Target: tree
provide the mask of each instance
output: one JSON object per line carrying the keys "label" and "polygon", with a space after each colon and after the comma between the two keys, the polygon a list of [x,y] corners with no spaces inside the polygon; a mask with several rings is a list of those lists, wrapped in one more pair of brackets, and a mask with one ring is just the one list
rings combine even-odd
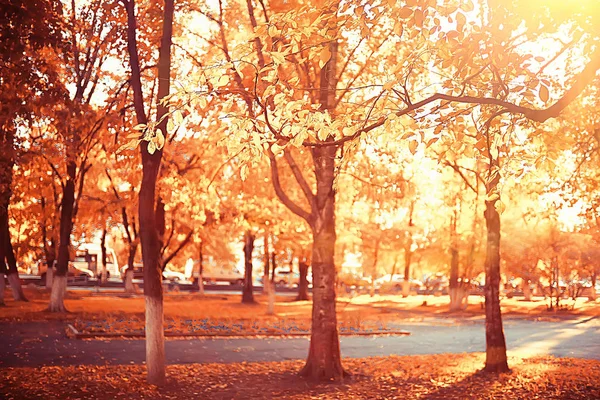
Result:
{"label": "tree", "polygon": [[144,268],[144,291],[146,306],[146,361],[148,372],[148,383],[160,385],[164,383],[165,379],[164,331],[163,324],[163,294],[159,255],[160,249],[155,210],[156,198],[155,199],[156,184],[162,158],[162,148],[164,144],[164,132],[167,132],[168,108],[163,100],[170,95],[171,50],[174,7],[174,0],[164,0],[163,23],[158,65],[158,81],[156,127],[156,132],[148,128],[150,122],[145,111],[144,95],[142,91],[141,72],[136,35],[137,23],[134,0],[122,0],[127,13],[127,38],[134,102],[134,107],[138,125],[142,126],[145,134],[135,141],[135,145],[140,144],[143,174],[139,196],[139,212],[140,238]]}
{"label": "tree", "polygon": [[36,108],[46,101],[50,101],[59,95],[54,89],[56,71],[44,50],[48,48],[57,49],[64,45],[61,37],[62,27],[62,8],[60,3],[51,1],[41,1],[34,4],[26,1],[13,0],[1,3],[0,14],[4,22],[0,30],[0,55],[2,59],[0,70],[0,234],[0,280],[7,274],[16,300],[27,301],[20,286],[16,259],[11,242],[9,227],[9,206],[12,194],[13,170],[18,155],[17,136],[18,119],[29,120],[36,112]]}

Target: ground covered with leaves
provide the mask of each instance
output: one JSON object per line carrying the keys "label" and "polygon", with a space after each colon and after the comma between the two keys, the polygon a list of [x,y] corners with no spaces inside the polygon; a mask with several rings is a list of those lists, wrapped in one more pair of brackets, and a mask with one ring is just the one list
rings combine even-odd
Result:
{"label": "ground covered with leaves", "polygon": [[600,399],[600,361],[546,357],[526,359],[510,357],[511,372],[503,374],[484,374],[479,371],[484,362],[484,355],[479,353],[455,355],[398,356],[344,360],[344,367],[353,374],[342,383],[316,384],[295,375],[302,365],[302,361],[259,363],[174,365],[168,367],[168,383],[162,388],[145,383],[145,366],[84,366],[70,367],[8,368],[0,370],[0,398],[11,399],[208,399],[341,399],[570,399]]}

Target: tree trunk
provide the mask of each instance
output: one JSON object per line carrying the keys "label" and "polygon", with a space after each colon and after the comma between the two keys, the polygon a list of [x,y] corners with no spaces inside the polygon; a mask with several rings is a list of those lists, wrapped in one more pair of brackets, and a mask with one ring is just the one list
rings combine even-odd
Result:
{"label": "tree trunk", "polygon": [[72,232],[74,215],[75,190],[76,168],[76,164],[74,160],[70,160],[67,164],[67,180],[63,187],[63,194],[61,203],[60,230],[58,254],[56,270],[52,280],[52,289],[48,311],[53,312],[67,312],[64,303],[64,297],[66,290],[68,267],[70,259],[70,249],[71,245],[70,238]]}
{"label": "tree trunk", "polygon": [[[484,371],[489,372],[504,372],[509,371],[507,360],[505,336],[504,336],[499,296],[500,284],[500,217],[498,212],[495,207],[496,200],[492,201],[486,201],[486,209],[484,214],[487,228],[487,248],[485,264],[486,279],[485,292],[486,334],[486,359]],[[496,192],[500,176],[498,170],[491,170],[496,174],[490,178],[487,186],[488,199],[490,194]]]}
{"label": "tree trunk", "polygon": [[1,267],[0,270],[0,306],[5,306],[5,302],[4,298],[5,288],[6,283],[5,282],[4,272],[1,271]]}
{"label": "tree trunk", "polygon": [[252,258],[252,254],[254,247],[254,243],[255,237],[250,230],[246,230],[244,237],[244,252],[245,270],[244,285],[242,295],[242,303],[254,303],[253,290],[253,281],[252,272],[253,267]]}
{"label": "tree trunk", "polygon": [[[277,264],[276,261],[275,252],[272,252],[271,255],[271,282],[275,283],[276,273]],[[273,286],[272,288],[275,290]]]}
{"label": "tree trunk", "polygon": [[[143,174],[139,197],[139,209],[140,235],[144,268],[144,291],[146,307],[146,362],[148,375],[147,380],[149,384],[162,385],[165,381],[165,366],[163,312],[163,295],[160,256],[160,244],[154,207],[156,198],[156,183],[162,159],[162,149],[157,149],[151,155],[148,149],[149,142],[143,141],[140,146]],[[168,112],[168,107],[161,103],[162,99],[169,95],[170,89],[171,50],[174,0],[165,0],[163,14],[163,29],[159,53],[158,70],[157,121],[161,121],[157,127],[166,135],[167,118],[163,118]],[[135,6],[134,0],[130,0],[125,3],[128,24],[127,33],[127,39],[131,70],[131,83],[134,95],[134,106],[138,124],[147,124],[141,81],[141,73],[137,49]]]}
{"label": "tree trunk", "polygon": [[597,299],[596,286],[597,279],[596,272],[594,271],[591,276],[591,287],[590,294],[587,300],[594,301]]}
{"label": "tree trunk", "polygon": [[307,278],[309,265],[303,260],[299,262],[299,277],[298,294],[296,298],[297,301],[309,300],[308,289],[308,280]]}
{"label": "tree trunk", "polygon": [[459,272],[459,255],[458,251],[453,244],[450,251],[451,253],[451,262],[449,286],[449,291],[450,303],[449,308],[451,312],[458,311],[462,310],[463,296],[463,291],[460,284],[458,280]]}
{"label": "tree trunk", "polygon": [[531,301],[532,299],[532,294],[531,290],[530,283],[527,279],[523,279],[523,288],[524,300],[527,301]]}
{"label": "tree trunk", "polygon": [[[339,380],[343,378],[344,372],[342,366],[337,324],[335,283],[336,273],[334,262],[334,257],[336,237],[335,224],[335,191],[333,186],[334,180],[336,147],[326,147],[312,149],[317,185],[316,203],[318,212],[311,226],[313,237],[312,268],[313,272],[313,302],[311,339],[308,359],[300,374],[315,380]],[[337,44],[333,50],[337,52]]]}
{"label": "tree trunk", "polygon": [[137,291],[133,283],[134,272],[134,268],[135,256],[137,252],[137,246],[138,248],[137,242],[130,242],[129,245],[128,253],[127,268],[125,272],[125,280],[124,284],[125,288],[125,292],[132,294],[136,293]]}
{"label": "tree trunk", "polygon": [[264,261],[263,284],[263,294],[268,294],[271,289],[271,285],[268,284],[270,273],[270,268],[269,245],[269,235],[265,232],[264,243]]}
{"label": "tree trunk", "polygon": [[410,294],[410,269],[411,265],[412,255],[413,254],[411,250],[412,240],[410,240],[404,250],[404,280],[402,288],[402,293],[403,297],[408,297]]}
{"label": "tree trunk", "polygon": [[[12,289],[13,296],[16,301],[27,301],[22,289],[19,278],[17,265],[13,247],[11,241],[9,225],[9,207],[12,194],[12,189],[14,158],[14,130],[12,126],[12,121],[6,121],[1,128],[0,139],[0,241],[0,245],[3,249],[0,252],[0,264],[2,264]],[[4,280],[4,275],[0,274],[0,279]]]}
{"label": "tree trunk", "polygon": [[107,258],[106,241],[107,231],[106,226],[103,230],[101,238],[101,260],[100,260],[102,268],[101,271],[101,275],[100,275],[102,283],[106,283],[107,279],[107,265],[106,267]]}
{"label": "tree trunk", "polygon": [[27,302],[28,301],[23,291],[20,280],[17,265],[16,259],[12,245],[10,236],[10,232],[8,222],[8,214],[2,223],[2,233],[0,236],[4,237],[0,240],[4,242],[4,255],[6,259],[7,269],[7,276],[13,295],[14,300]]}
{"label": "tree trunk", "polygon": [[201,239],[199,246],[199,276],[198,280],[199,292],[200,295],[204,295],[205,293],[203,278],[203,263],[204,259],[203,254],[203,242]]}
{"label": "tree trunk", "polygon": [[274,282],[269,280],[268,284],[269,288],[268,293],[268,300],[267,315],[275,315],[275,309],[276,291],[274,287]]}

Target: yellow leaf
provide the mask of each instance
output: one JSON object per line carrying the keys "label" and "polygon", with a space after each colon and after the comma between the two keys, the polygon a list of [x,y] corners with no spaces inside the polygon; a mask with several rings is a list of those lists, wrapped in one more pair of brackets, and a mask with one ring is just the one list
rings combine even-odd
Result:
{"label": "yellow leaf", "polygon": [[541,85],[540,87],[539,96],[541,100],[545,103],[547,103],[549,99],[549,91],[548,89],[545,85]]}
{"label": "yellow leaf", "polygon": [[413,153],[413,156],[416,152],[418,145],[417,141],[411,141],[409,144],[409,149],[412,155]]}
{"label": "yellow leaf", "polygon": [[159,127],[156,132],[156,145],[159,150],[162,149],[165,143],[165,138],[161,129]]}
{"label": "yellow leaf", "polygon": [[383,89],[386,90],[391,90],[394,86],[396,82],[394,80],[390,80],[383,85]]}
{"label": "yellow leaf", "polygon": [[331,57],[331,53],[328,47],[326,47],[321,51],[319,64],[320,68],[324,68],[322,67],[329,61]]}
{"label": "yellow leaf", "polygon": [[151,140],[148,144],[147,149],[148,153],[152,155],[153,154],[154,154],[156,150],[156,146],[154,142],[152,141]]}
{"label": "yellow leaf", "polygon": [[226,86],[229,82],[230,79],[228,75],[221,75],[223,76],[219,77],[217,81],[214,85],[215,88],[218,88]]}

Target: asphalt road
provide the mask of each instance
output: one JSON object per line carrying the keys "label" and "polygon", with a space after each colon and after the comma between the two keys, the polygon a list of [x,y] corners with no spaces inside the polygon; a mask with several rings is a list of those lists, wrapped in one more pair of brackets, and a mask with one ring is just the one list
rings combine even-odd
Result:
{"label": "asphalt road", "polygon": [[[0,349],[0,367],[94,364],[142,364],[145,358],[144,340],[84,340],[67,338],[65,333],[66,323],[58,321],[49,322],[0,323],[0,335],[2,342]],[[375,356],[477,352],[485,350],[484,320],[478,320],[471,323],[458,325],[439,324],[434,321],[419,323],[404,323],[397,326],[411,332],[411,336],[341,337],[342,356],[351,358]],[[600,318],[588,317],[577,321],[555,322],[539,322],[524,320],[505,320],[505,331],[509,351],[517,351],[524,356],[545,355],[596,359],[600,360]],[[309,342],[307,338],[262,339],[258,338],[212,339],[183,339],[167,340],[166,347],[167,362],[171,364],[200,363],[219,363],[275,361],[306,358]]]}

